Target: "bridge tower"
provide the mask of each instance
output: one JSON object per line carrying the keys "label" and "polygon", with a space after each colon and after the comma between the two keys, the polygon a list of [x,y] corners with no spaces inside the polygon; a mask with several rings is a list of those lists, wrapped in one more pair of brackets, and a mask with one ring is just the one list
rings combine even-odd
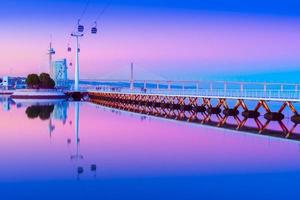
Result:
{"label": "bridge tower", "polygon": [[131,67],[130,82],[130,90],[132,91],[134,88],[134,73],[133,75],[134,71],[133,72],[134,68],[134,65],[135,64],[131,63]]}

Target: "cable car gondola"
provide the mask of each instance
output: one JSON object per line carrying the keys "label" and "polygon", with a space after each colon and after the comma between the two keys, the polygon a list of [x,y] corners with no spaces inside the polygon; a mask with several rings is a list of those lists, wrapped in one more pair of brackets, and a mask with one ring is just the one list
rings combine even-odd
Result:
{"label": "cable car gondola", "polygon": [[95,22],[95,26],[91,28],[91,33],[93,34],[97,34],[97,30],[98,32],[97,27],[97,22]]}
{"label": "cable car gondola", "polygon": [[68,47],[67,51],[68,49],[68,52],[71,52],[71,47]]}
{"label": "cable car gondola", "polygon": [[92,27],[91,32],[93,34],[97,34],[97,28],[96,27]]}
{"label": "cable car gondola", "polygon": [[84,33],[84,26],[80,24],[80,20],[78,20],[78,32],[82,33],[83,31]]}

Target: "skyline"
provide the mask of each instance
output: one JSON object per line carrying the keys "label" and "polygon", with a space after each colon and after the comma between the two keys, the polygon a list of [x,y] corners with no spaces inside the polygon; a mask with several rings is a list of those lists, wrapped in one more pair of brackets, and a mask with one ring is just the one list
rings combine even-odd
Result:
{"label": "skyline", "polygon": [[[81,42],[80,69],[82,78],[95,78],[104,77],[119,71],[128,65],[128,71],[130,62],[135,62],[137,66],[169,79],[198,79],[212,77],[221,79],[232,76],[249,76],[256,73],[263,74],[267,72],[296,71],[300,62],[300,15],[298,3],[294,1],[287,1],[284,5],[270,1],[265,1],[262,5],[256,0],[251,2],[247,5],[234,0],[221,3],[223,1],[205,2],[200,4],[195,1],[184,3],[177,1],[151,1],[145,0],[137,2],[128,0],[122,2],[113,0],[111,5],[100,19],[99,26],[99,34],[95,35],[87,34]],[[47,48],[52,34],[53,45],[57,53],[54,59],[67,58],[70,63],[75,55],[67,52],[68,41],[72,44],[74,50],[74,41],[69,41],[69,36],[87,1],[78,0],[74,1],[65,0],[61,1],[46,1],[40,2],[33,0],[22,2],[15,0],[9,2],[1,1],[0,24],[5,30],[0,39],[2,46],[0,50],[1,57],[0,70],[0,75],[24,75],[28,73],[46,71],[48,66]],[[103,9],[108,1],[91,1],[82,22],[88,32],[99,11]],[[69,67],[69,77],[73,78],[74,67]]]}

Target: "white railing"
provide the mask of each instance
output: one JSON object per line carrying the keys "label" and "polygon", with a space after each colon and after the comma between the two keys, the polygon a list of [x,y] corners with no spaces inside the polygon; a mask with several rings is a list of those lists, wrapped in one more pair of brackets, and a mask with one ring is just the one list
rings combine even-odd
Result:
{"label": "white railing", "polygon": [[254,99],[287,100],[300,101],[300,90],[298,90],[298,84],[287,83],[283,83],[239,82],[235,82],[217,81],[213,82],[187,81],[169,81],[165,82],[161,81],[157,81],[143,80],[134,82],[134,87],[130,87],[132,86],[129,81],[126,82],[123,80],[111,82],[109,80],[105,80],[105,82],[94,85],[81,85],[87,90],[105,91],[114,92],[130,93],[141,94],[149,94],[170,95],[193,96],[235,98]]}
{"label": "white railing", "polygon": [[111,85],[130,88],[132,86],[132,88],[143,88],[150,89],[148,88],[165,89],[180,89],[184,90],[189,89],[210,89],[208,90],[220,89],[224,90],[231,89],[237,89],[242,91],[246,89],[257,89],[265,91],[270,90],[278,90],[283,91],[288,90],[299,91],[300,87],[300,83],[290,83],[268,82],[250,82],[228,81],[185,81],[163,80],[81,80],[86,83],[81,85],[89,85],[89,82],[98,85]]}

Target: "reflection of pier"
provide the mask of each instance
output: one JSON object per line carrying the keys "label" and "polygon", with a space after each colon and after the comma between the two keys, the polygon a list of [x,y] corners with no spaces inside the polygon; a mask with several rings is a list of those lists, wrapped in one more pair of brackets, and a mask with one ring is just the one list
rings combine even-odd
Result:
{"label": "reflection of pier", "polygon": [[[300,140],[300,134],[294,134],[296,127],[300,122],[300,116],[294,106],[295,102],[300,101],[300,99],[286,99],[284,98],[272,99],[265,97],[258,98],[242,97],[226,97],[224,96],[220,97],[212,95],[190,95],[186,94],[178,95],[162,91],[158,94],[153,93],[153,94],[137,92],[105,91],[94,91],[89,93],[92,102],[102,105],[119,109],[167,118],[216,126],[225,128],[257,133],[266,134],[274,136]],[[294,115],[290,118],[288,118],[294,125],[289,129],[283,121],[285,118],[283,111],[288,108]],[[272,111],[268,104],[271,101],[282,103],[278,110]],[[280,130],[270,130],[270,122],[279,124]],[[255,103],[255,107],[251,110],[247,104],[250,101]],[[228,101],[236,102],[233,107],[229,106]],[[253,126],[249,126],[245,124],[250,121],[255,125]],[[227,121],[231,118],[231,122]]]}

